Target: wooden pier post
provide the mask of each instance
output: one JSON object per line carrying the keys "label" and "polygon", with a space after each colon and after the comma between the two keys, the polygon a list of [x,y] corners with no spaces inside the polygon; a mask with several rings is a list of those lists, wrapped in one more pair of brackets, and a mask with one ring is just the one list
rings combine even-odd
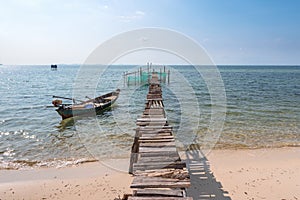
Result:
{"label": "wooden pier post", "polygon": [[162,83],[162,71],[160,67],[160,80]]}
{"label": "wooden pier post", "polygon": [[123,80],[124,88],[126,83],[125,80],[126,82],[125,77],[125,72],[123,72]]}

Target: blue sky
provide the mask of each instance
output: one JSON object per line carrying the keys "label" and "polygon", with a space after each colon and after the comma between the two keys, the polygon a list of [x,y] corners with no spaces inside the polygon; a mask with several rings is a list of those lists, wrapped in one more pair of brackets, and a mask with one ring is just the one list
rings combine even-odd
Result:
{"label": "blue sky", "polygon": [[[149,27],[157,27],[171,29],[182,33],[192,38],[205,48],[212,59],[216,64],[300,64],[300,1],[294,0],[283,1],[279,0],[251,0],[246,1],[236,0],[166,0],[106,1],[88,0],[76,1],[66,0],[62,1],[56,0],[0,0],[0,63],[7,64],[21,64],[82,63],[95,48],[103,42],[117,34],[134,29]],[[140,58],[136,60],[132,56],[123,62],[142,63],[147,62]],[[174,63],[172,57],[161,59],[157,58],[156,62]]]}

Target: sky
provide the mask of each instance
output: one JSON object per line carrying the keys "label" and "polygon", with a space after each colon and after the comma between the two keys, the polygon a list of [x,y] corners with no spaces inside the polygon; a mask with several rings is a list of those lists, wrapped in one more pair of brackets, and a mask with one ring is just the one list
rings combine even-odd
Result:
{"label": "sky", "polygon": [[[54,63],[79,64],[84,62],[97,46],[116,35],[131,30],[149,27],[165,28],[179,32],[191,38],[204,48],[215,64],[242,64],[253,65],[257,64],[300,65],[300,1],[296,0],[283,1],[279,0],[247,0],[243,1],[237,0],[128,0],[121,1],[91,0],[9,0],[0,0],[0,63],[8,65],[19,64],[50,64]],[[119,61],[121,63],[145,63],[150,58],[159,63],[176,63],[180,64],[180,60],[164,54],[155,53],[148,58],[141,56],[129,56]]]}

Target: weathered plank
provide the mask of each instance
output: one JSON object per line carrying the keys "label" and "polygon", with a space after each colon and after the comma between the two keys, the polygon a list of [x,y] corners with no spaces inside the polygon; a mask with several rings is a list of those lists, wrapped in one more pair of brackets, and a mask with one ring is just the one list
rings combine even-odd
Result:
{"label": "weathered plank", "polygon": [[130,160],[129,169],[129,173],[132,174],[134,170],[133,167],[134,163],[136,163],[138,159],[138,154],[136,153],[131,153]]}
{"label": "weathered plank", "polygon": [[148,114],[159,115],[165,115],[165,113],[163,109],[147,109],[142,113],[146,114],[150,115]]}
{"label": "weathered plank", "polygon": [[172,135],[172,132],[170,130],[166,129],[167,130],[150,130],[146,131],[148,130],[139,131],[139,133],[144,134],[163,134],[161,133]]}
{"label": "weathered plank", "polygon": [[148,162],[140,163],[142,162],[134,163],[133,166],[133,171],[139,170],[143,170],[160,169],[168,169],[166,168],[175,169],[182,169],[186,167],[186,163],[178,161],[179,162],[154,162],[150,163]]}
{"label": "weathered plank", "polygon": [[143,112],[142,117],[147,118],[145,117],[152,118],[164,118],[165,116],[163,114],[159,113],[144,113]]}
{"label": "weathered plank", "polygon": [[130,187],[133,188],[186,188],[190,186],[190,182],[188,181],[175,181],[174,180],[167,182],[168,181],[164,182],[158,181],[148,182],[136,183],[132,183]]}
{"label": "weathered plank", "polygon": [[151,152],[139,153],[140,157],[159,157],[159,156],[163,157],[166,156],[164,157],[173,156],[179,156],[178,152],[176,151],[166,151],[164,152]]}
{"label": "weathered plank", "polygon": [[153,122],[158,122],[156,121],[160,122],[163,121],[167,121],[167,118],[139,118],[138,117],[137,122],[150,122],[148,121]]}
{"label": "weathered plank", "polygon": [[143,142],[145,143],[140,143],[139,146],[142,147],[176,147],[175,142],[168,142],[152,143],[147,143]]}
{"label": "weathered plank", "polygon": [[172,130],[170,129],[152,129],[154,130],[146,129],[138,129],[136,130],[140,133],[167,133],[172,134]]}
{"label": "weathered plank", "polygon": [[127,200],[193,200],[193,198],[191,197],[142,197],[132,196],[127,198],[129,199]]}
{"label": "weathered plank", "polygon": [[156,156],[158,157],[143,157],[139,158],[139,162],[145,163],[146,162],[158,162],[164,160],[162,161],[169,162],[173,162],[180,161],[180,158],[178,156],[168,157]]}
{"label": "weathered plank", "polygon": [[168,122],[167,121],[164,121],[160,122],[136,122],[136,125],[139,126],[164,126],[168,124]]}
{"label": "weathered plank", "polygon": [[180,189],[136,189],[138,190],[134,190],[135,195],[140,196],[145,196],[149,195],[154,196],[160,196],[177,197],[183,197],[183,191]]}
{"label": "weathered plank", "polygon": [[156,137],[152,136],[154,137],[142,136],[141,135],[140,140],[148,140],[146,139],[154,140],[169,139],[174,139],[174,137],[172,136],[154,136]]}
{"label": "weathered plank", "polygon": [[162,101],[164,99],[162,98],[156,98],[152,99],[145,99],[148,101]]}
{"label": "weathered plank", "polygon": [[139,150],[140,153],[145,153],[149,152],[147,153],[158,152],[163,152],[176,151],[176,148],[174,147],[163,147],[159,148],[151,147],[140,147]]}
{"label": "weathered plank", "polygon": [[157,133],[155,134],[141,134],[143,135],[139,137],[164,137],[167,136],[165,137],[173,136],[168,133]]}
{"label": "weathered plank", "polygon": [[139,143],[153,143],[168,142],[173,142],[176,140],[174,139],[165,139],[157,140],[153,139],[155,140],[149,139],[141,139],[140,138]]}
{"label": "weathered plank", "polygon": [[144,127],[138,127],[135,129],[142,130],[147,130],[162,129],[171,129],[171,131],[173,127],[171,126],[165,125],[167,126],[158,126]]}

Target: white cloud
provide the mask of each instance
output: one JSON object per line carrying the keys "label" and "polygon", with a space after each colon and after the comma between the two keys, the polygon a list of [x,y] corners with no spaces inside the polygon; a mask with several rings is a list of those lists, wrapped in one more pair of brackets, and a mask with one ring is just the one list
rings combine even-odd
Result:
{"label": "white cloud", "polygon": [[139,11],[136,11],[132,14],[126,15],[122,15],[117,18],[119,18],[121,22],[130,22],[134,20],[142,19],[145,15],[145,12],[141,11],[137,10]]}
{"label": "white cloud", "polygon": [[136,15],[143,16],[145,15],[145,12],[141,11],[140,12],[139,10],[135,12]]}

